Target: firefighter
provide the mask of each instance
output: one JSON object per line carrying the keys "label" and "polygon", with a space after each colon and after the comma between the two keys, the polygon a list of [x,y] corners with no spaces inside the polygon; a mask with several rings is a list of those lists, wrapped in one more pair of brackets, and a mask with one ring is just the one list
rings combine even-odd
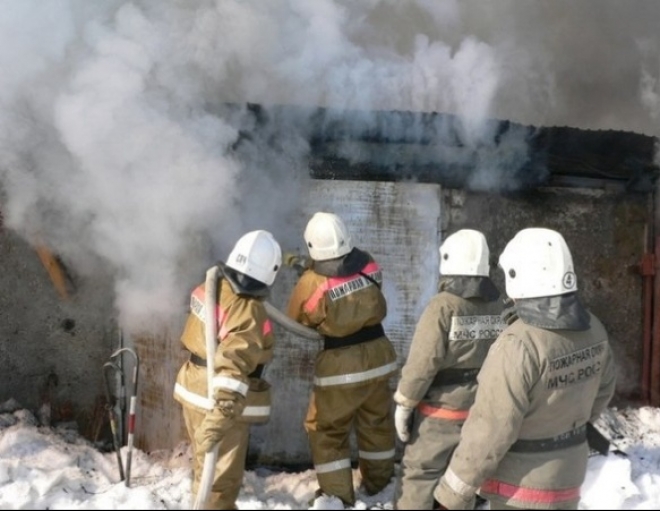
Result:
{"label": "firefighter", "polygon": [[615,391],[615,368],[606,331],[601,322],[583,306],[578,296],[578,286],[571,253],[562,235],[555,231],[543,228],[522,229],[508,244],[498,260],[505,275],[506,292],[514,303],[515,315],[510,317],[509,324],[493,345],[478,377],[479,384],[476,397],[449,466],[434,494],[440,506],[450,509],[471,509],[477,491],[490,502],[490,509],[578,509],[581,485],[585,479],[589,449],[586,440],[586,423],[596,420],[608,404]]}
{"label": "firefighter", "polygon": [[357,442],[360,472],[364,489],[368,494],[376,494],[385,488],[393,476],[395,448],[392,393],[389,380],[398,370],[396,353],[382,326],[387,310],[382,288],[382,270],[370,254],[353,246],[349,232],[341,218],[332,213],[316,212],[309,221],[303,235],[311,260],[292,291],[287,310],[288,316],[320,333],[323,337],[323,349],[316,355],[314,384],[304,424],[307,433],[318,483],[317,497],[323,494],[341,499],[346,506],[355,505],[349,437],[354,426]]}
{"label": "firefighter", "polygon": [[[190,357],[178,372],[173,396],[182,406],[184,421],[193,448],[193,502],[199,489],[205,455],[218,443],[219,447],[211,491],[205,505],[206,509],[237,509],[236,502],[242,482],[248,445],[249,424],[267,421],[270,408],[270,385],[260,377],[265,364],[272,359],[274,338],[272,328],[263,304],[281,266],[281,248],[270,232],[259,230],[246,233],[237,241],[225,264],[219,263],[217,294],[217,346],[212,361],[207,358],[205,336],[205,282],[194,289],[191,296],[190,311],[180,340]],[[207,386],[207,363],[214,365],[213,389],[209,394]]]}
{"label": "firefighter", "polygon": [[401,463],[401,473],[395,488],[395,509],[433,509],[433,492],[446,468],[452,453],[459,440],[461,427],[473,402],[477,386],[476,377],[490,347],[503,328],[500,292],[490,278],[489,249],[485,235],[477,230],[463,229],[447,237],[439,249],[440,261],[439,270],[440,274],[439,291],[429,302],[418,321],[410,348],[394,398],[396,403],[395,420],[397,435],[402,442],[406,442]]}

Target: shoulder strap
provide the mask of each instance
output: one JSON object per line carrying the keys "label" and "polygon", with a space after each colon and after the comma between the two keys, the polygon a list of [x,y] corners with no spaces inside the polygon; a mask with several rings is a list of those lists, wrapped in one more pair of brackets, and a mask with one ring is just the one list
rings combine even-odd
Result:
{"label": "shoulder strap", "polygon": [[361,271],[358,272],[358,273],[373,283],[379,290],[381,287],[381,285],[373,278],[367,274]]}

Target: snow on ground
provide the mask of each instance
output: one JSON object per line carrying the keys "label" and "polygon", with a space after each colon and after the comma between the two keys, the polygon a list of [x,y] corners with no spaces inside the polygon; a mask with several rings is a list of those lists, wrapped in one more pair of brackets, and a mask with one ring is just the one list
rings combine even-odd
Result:
{"label": "snow on ground", "polygon": [[[188,444],[183,442],[173,450],[147,453],[134,449],[131,454],[130,487],[119,479],[118,462],[116,452],[103,452],[80,435],[76,429],[67,424],[51,427],[43,427],[32,413],[11,400],[0,405],[0,509],[190,509],[192,505],[190,490],[190,455]],[[660,509],[660,409],[643,407],[638,409],[609,410],[596,424],[613,442],[612,451],[619,450],[627,455],[612,453],[607,457],[591,456],[580,509]],[[246,471],[238,505],[239,509],[344,509],[335,498],[321,498],[309,505],[317,486],[313,470],[292,473],[261,467]],[[358,489],[355,509],[392,509],[394,486],[393,481],[384,491],[370,498]],[[125,468],[128,449],[125,445],[121,450],[122,462]],[[359,474],[354,471],[354,483],[359,488]]]}

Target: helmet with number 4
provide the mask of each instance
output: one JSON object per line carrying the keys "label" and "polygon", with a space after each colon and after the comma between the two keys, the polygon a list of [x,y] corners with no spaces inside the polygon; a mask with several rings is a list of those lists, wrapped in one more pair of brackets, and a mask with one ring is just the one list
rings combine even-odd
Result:
{"label": "helmet with number 4", "polygon": [[226,266],[252,278],[268,286],[272,285],[275,279],[282,262],[281,247],[270,232],[263,230],[255,230],[245,234],[237,241],[226,262]]}
{"label": "helmet with number 4", "polygon": [[489,248],[484,234],[479,231],[468,229],[462,229],[448,236],[439,248],[440,260],[439,270],[441,275],[446,276],[452,275],[461,276],[489,276],[490,265],[489,264]]}
{"label": "helmet with number 4", "polygon": [[499,259],[499,264],[505,275],[506,294],[513,299],[553,296],[571,293],[577,291],[578,287],[571,253],[562,235],[554,230],[544,228],[527,228],[518,232],[508,243]]}

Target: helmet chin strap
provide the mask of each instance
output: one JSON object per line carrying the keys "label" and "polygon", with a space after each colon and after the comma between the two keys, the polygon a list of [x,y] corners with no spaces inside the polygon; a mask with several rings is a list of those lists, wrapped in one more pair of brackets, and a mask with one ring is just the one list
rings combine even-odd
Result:
{"label": "helmet chin strap", "polygon": [[226,266],[227,265],[220,265],[221,273],[227,280],[236,294],[252,296],[258,298],[262,298],[267,297],[270,293],[270,288],[265,284],[251,277]]}

